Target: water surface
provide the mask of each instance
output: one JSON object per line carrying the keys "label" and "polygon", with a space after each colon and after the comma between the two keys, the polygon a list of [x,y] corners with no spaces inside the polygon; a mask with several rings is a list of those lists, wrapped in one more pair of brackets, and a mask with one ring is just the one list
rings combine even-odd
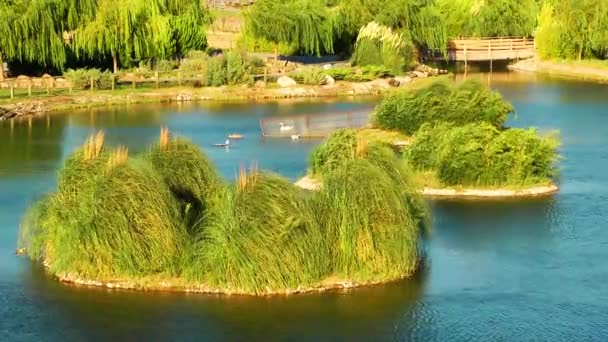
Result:
{"label": "water surface", "polygon": [[[55,172],[65,158],[94,130],[103,129],[110,145],[124,144],[132,151],[140,151],[157,138],[159,126],[164,125],[201,145],[227,179],[233,178],[240,165],[256,164],[294,179],[305,173],[308,154],[319,140],[290,141],[259,138],[259,118],[302,113],[316,113],[372,107],[374,100],[309,103],[159,106],[135,106],[74,112],[24,122],[0,123],[0,339],[14,341],[128,341],[305,340],[416,340],[429,341],[510,340],[603,341],[608,337],[608,270],[603,260],[608,260],[608,149],[608,86],[543,78],[530,75],[494,74],[489,83],[514,104],[519,115],[509,124],[522,127],[535,126],[542,132],[559,129],[563,140],[560,184],[562,191],[552,199],[516,201],[467,202],[452,201],[432,203],[434,221],[432,234],[426,245],[428,260],[416,278],[388,285],[351,291],[275,298],[258,298],[113,291],[65,286],[46,276],[41,268],[13,255],[20,217],[33,199],[54,188]],[[225,139],[226,133],[245,133],[246,138],[228,151],[209,146]]]}

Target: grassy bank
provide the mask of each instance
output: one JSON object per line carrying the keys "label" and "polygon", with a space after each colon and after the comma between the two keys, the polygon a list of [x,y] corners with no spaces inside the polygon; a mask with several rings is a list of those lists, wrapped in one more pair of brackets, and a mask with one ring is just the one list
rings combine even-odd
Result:
{"label": "grassy bank", "polygon": [[509,66],[511,70],[519,71],[534,72],[568,78],[603,83],[608,82],[608,62],[601,60],[546,60],[544,61],[533,59],[523,60]]}
{"label": "grassy bank", "polygon": [[[371,82],[349,82],[339,81],[335,84],[326,86],[316,85],[299,85],[283,88],[270,84],[262,88],[250,87],[246,85],[196,88],[191,87],[153,88],[119,88],[113,91],[109,90],[97,90],[93,93],[86,91],[75,91],[70,94],[67,90],[49,95],[45,93],[39,93],[34,96],[10,99],[10,94],[3,98],[2,93],[9,90],[0,90],[0,106],[10,110],[20,106],[26,106],[33,103],[39,103],[43,111],[57,111],[98,106],[143,103],[215,101],[264,101],[301,98],[324,98],[375,95],[383,94],[392,88],[389,84],[387,79],[379,79]],[[414,89],[425,86],[432,82],[433,78],[415,79],[404,87]]]}
{"label": "grassy bank", "polygon": [[294,186],[280,176],[256,170],[242,170],[233,184],[221,180],[212,164],[197,146],[185,140],[170,138],[167,130],[162,130],[159,142],[140,155],[131,156],[124,147],[109,152],[104,146],[103,134],[99,133],[92,137],[68,159],[58,174],[57,189],[41,199],[28,210],[20,230],[19,248],[23,248],[32,259],[46,265],[48,272],[67,282],[110,287],[260,295],[292,293],[367,285],[409,277],[416,271],[421,260],[420,237],[428,222],[428,212],[409,179],[401,161],[389,150],[383,147],[359,148],[356,156],[345,162],[346,167],[326,172],[324,190],[311,195]]}

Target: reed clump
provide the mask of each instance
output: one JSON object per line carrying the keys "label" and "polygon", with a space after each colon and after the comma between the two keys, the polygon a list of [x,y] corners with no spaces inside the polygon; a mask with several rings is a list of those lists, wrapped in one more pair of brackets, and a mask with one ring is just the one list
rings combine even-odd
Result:
{"label": "reed clump", "polygon": [[[44,263],[51,274],[103,281],[114,280],[168,279],[229,293],[267,294],[302,290],[344,282],[356,283],[380,282],[408,276],[414,272],[420,258],[419,236],[428,216],[426,208],[408,178],[409,171],[404,161],[395,157],[390,148],[355,138],[346,157],[338,156],[343,150],[326,151],[326,160],[319,164],[327,181],[327,186],[317,194],[307,193],[280,176],[252,169],[242,169],[235,183],[225,183],[199,148],[183,139],[173,139],[163,129],[159,142],[142,155],[131,156],[123,146],[109,152],[94,137],[69,158],[60,172],[57,189],[32,206],[23,220],[19,242],[33,259]],[[337,136],[350,138],[352,132],[344,131]]]}
{"label": "reed clump", "polygon": [[194,227],[194,223],[202,217],[208,205],[207,200],[220,187],[221,179],[213,164],[197,145],[183,138],[171,139],[169,131],[165,127],[161,132],[158,144],[152,145],[146,158],[170,189],[175,199],[179,203],[182,213],[189,228]]}
{"label": "reed clump", "polygon": [[512,128],[500,130],[488,123],[472,124],[457,126],[444,123],[440,124],[426,124],[416,133],[414,142],[405,154],[407,160],[417,169],[423,171],[434,171],[439,179],[444,185],[485,186],[524,186],[545,184],[558,175],[554,163],[559,157],[557,151],[560,143],[554,133],[541,138],[534,129],[524,129]]}
{"label": "reed clump", "polygon": [[476,80],[468,80],[457,86],[443,81],[437,81],[427,87],[415,90],[399,89],[388,94],[376,109],[373,120],[376,126],[383,129],[400,131],[410,135],[414,134],[424,123],[445,122],[460,126],[465,124],[486,122],[497,128],[502,128],[508,117],[514,110],[511,104],[504,100],[498,92],[493,91]]}

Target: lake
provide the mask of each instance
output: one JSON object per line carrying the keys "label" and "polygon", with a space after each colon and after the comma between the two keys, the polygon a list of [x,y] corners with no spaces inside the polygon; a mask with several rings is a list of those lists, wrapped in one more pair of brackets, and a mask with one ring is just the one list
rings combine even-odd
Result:
{"label": "lake", "polygon": [[[161,124],[201,145],[227,180],[234,178],[240,166],[256,165],[294,180],[305,173],[309,151],[321,140],[301,140],[261,139],[259,119],[297,114],[371,109],[378,99],[250,104],[137,105],[77,111],[0,125],[0,341],[191,341],[320,340],[379,341],[386,340],[467,341],[556,340],[605,341],[608,337],[608,252],[608,93],[608,86],[522,74],[496,74],[482,77],[514,104],[518,114],[508,124],[518,127],[535,126],[542,132],[561,131],[560,192],[554,198],[510,201],[432,201],[433,229],[425,244],[427,257],[424,266],[413,279],[376,287],[321,294],[261,298],[165,293],[144,293],[73,287],[61,284],[45,274],[41,267],[14,255],[21,216],[33,200],[54,188],[56,171],[64,159],[94,131],[103,128],[109,145],[126,145],[131,152],[143,151],[149,143],[157,140]],[[229,150],[210,146],[223,141],[229,132],[246,135]]]}

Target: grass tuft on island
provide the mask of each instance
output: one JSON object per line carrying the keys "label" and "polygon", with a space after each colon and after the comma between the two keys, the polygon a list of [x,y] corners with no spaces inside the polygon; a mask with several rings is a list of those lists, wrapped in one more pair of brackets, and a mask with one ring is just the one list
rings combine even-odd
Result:
{"label": "grass tuft on island", "polygon": [[[372,134],[363,135],[358,131],[346,129],[335,132],[311,154],[309,175],[297,183],[301,187],[313,190],[320,189],[327,174],[341,168],[356,157],[369,158],[369,151],[379,151],[381,146],[394,145],[395,130],[403,135],[405,141],[402,159],[411,183],[416,185],[421,193],[428,196],[467,197],[506,197],[533,196],[554,193],[557,189],[553,182],[557,177],[556,161],[560,158],[557,152],[559,142],[556,131],[541,137],[534,128],[526,129],[505,127],[505,121],[514,108],[499,95],[475,81],[467,81],[457,87],[441,81],[417,90],[399,91],[387,96],[377,108],[374,117],[375,127]],[[413,136],[407,137],[413,131]]]}
{"label": "grass tuft on island", "polygon": [[159,142],[142,155],[130,156],[125,148],[105,151],[102,134],[97,134],[69,158],[60,172],[56,191],[44,197],[28,210],[21,226],[19,244],[33,260],[43,263],[51,274],[66,282],[109,287],[257,295],[293,293],[374,284],[405,278],[413,274],[421,261],[420,239],[422,230],[428,221],[428,211],[408,179],[401,159],[385,147],[360,146],[351,160],[327,173],[326,190],[313,194],[303,191],[279,176],[255,170],[242,170],[235,183],[225,183],[199,148],[187,140],[171,138],[164,128]]}

